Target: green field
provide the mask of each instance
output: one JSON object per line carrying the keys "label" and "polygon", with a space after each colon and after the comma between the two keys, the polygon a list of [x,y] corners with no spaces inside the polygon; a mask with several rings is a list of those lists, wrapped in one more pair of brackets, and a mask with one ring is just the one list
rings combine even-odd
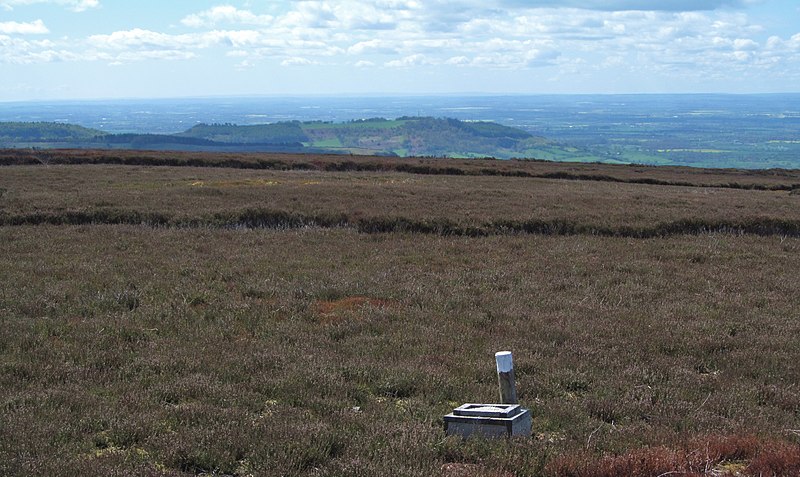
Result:
{"label": "green field", "polygon": [[328,148],[339,148],[343,147],[342,141],[337,137],[333,137],[325,139],[315,141],[311,144],[313,147]]}

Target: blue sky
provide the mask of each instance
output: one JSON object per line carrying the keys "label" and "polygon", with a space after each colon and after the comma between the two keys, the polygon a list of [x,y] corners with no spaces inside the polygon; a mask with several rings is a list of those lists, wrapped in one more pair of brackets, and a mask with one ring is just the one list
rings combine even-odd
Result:
{"label": "blue sky", "polygon": [[0,101],[40,99],[143,98],[237,95],[509,93],[799,92],[800,86],[800,4],[795,0],[317,0],[182,1],[166,0],[0,0]]}

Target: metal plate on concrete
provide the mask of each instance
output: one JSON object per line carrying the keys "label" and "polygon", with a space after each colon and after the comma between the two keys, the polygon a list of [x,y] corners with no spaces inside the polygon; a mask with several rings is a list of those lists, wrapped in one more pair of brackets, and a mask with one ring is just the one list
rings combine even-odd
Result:
{"label": "metal plate on concrete", "polygon": [[469,403],[458,407],[453,412],[454,415],[460,416],[483,417],[510,418],[522,412],[519,404],[473,404]]}

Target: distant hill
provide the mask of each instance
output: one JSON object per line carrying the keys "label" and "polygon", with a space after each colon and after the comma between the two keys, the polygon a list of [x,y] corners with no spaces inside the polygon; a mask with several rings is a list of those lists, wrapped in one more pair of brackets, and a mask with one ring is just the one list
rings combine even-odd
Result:
{"label": "distant hill", "polygon": [[324,122],[285,122],[257,125],[199,124],[181,133],[170,135],[148,134],[111,134],[79,126],[57,123],[0,123],[0,147],[30,147],[53,148],[57,147],[139,149],[152,150],[241,151],[327,152],[332,153],[407,156],[462,157],[493,157],[497,158],[530,157],[532,152],[548,146],[549,142],[521,130],[490,122],[469,122],[453,119],[425,117],[403,117],[392,120],[377,118],[340,123]]}
{"label": "distant hill", "polygon": [[333,152],[356,154],[412,156],[473,157],[490,157],[506,158],[523,156],[526,149],[548,143],[544,139],[535,137],[524,131],[490,122],[468,122],[456,120],[425,117],[403,117],[393,120],[377,118],[340,123],[324,122],[288,122],[251,126],[239,126],[227,124],[199,125],[177,135],[226,143],[258,144],[280,144],[301,143],[306,147]]}
{"label": "distant hill", "polygon": [[309,139],[299,122],[279,122],[281,123],[242,126],[230,124],[199,124],[184,132],[174,135],[180,137],[186,137],[203,139],[223,143],[250,144],[279,144],[302,143],[307,142]]}
{"label": "distant hill", "polygon": [[50,122],[2,122],[0,125],[0,144],[10,144],[32,142],[52,142],[75,141],[92,141],[99,137],[106,136],[106,133],[98,130],[86,128],[78,125]]}

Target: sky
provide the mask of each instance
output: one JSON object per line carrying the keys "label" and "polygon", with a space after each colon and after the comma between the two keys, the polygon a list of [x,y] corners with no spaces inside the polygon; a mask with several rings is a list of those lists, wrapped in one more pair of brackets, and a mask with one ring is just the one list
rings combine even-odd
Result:
{"label": "sky", "polygon": [[0,0],[0,101],[145,98],[268,95],[339,95],[500,93],[505,94],[598,93],[746,93],[800,92],[800,2],[789,0],[253,0],[238,1],[188,0]]}

